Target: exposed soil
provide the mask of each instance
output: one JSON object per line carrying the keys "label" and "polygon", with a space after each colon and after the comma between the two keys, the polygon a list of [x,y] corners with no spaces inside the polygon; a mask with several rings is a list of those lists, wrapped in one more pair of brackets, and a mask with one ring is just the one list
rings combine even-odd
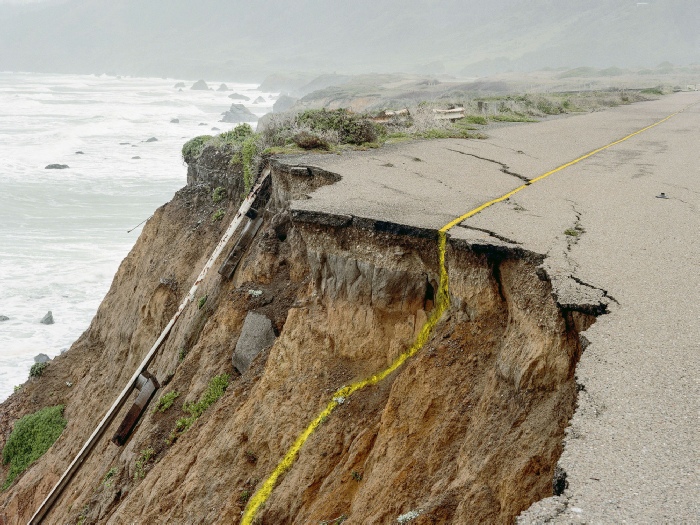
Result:
{"label": "exposed soil", "polygon": [[[277,168],[265,224],[230,282],[212,272],[202,284],[201,295],[209,298],[200,310],[195,303],[188,308],[149,370],[163,385],[155,398],[174,390],[181,394],[166,413],[147,412],[124,448],[108,441],[124,415],[118,416],[44,522],[48,523],[237,523],[248,499],[337,388],[384,368],[411,343],[429,313],[438,272],[436,239],[357,228],[293,222],[285,206],[289,200],[333,179],[329,174],[288,174]],[[420,514],[412,523],[509,523],[533,502],[550,495],[565,428],[576,404],[574,369],[581,352],[579,335],[594,319],[575,311],[563,311],[552,297],[550,283],[538,275],[540,259],[523,252],[474,252],[469,246],[449,242],[447,256],[452,305],[425,348],[384,382],[359,392],[337,409],[306,443],[292,469],[281,479],[259,516],[259,523],[329,523],[344,516],[348,523],[395,523],[398,516],[415,509]],[[195,172],[190,185],[154,215],[120,269],[91,326],[67,353],[55,359],[41,378],[29,382],[0,407],[0,439],[3,444],[15,419],[45,406],[65,403],[69,425],[54,446],[0,497],[0,523],[26,523],[111,404],[178,305],[238,206],[235,198],[226,201],[227,216],[220,222],[211,221],[213,183],[198,181]],[[273,347],[260,354],[249,371],[239,377],[230,360],[248,310],[268,315],[278,337]],[[166,443],[185,402],[198,400],[211,378],[224,372],[232,377],[227,392],[171,445]],[[135,465],[141,451],[152,446],[156,455],[144,466],[145,478],[135,480]]]}

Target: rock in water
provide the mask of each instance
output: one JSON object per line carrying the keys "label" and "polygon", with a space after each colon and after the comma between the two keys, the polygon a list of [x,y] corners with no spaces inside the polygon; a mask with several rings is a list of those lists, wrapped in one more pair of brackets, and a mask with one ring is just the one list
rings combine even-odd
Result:
{"label": "rock in water", "polygon": [[217,91],[229,91],[229,89],[225,83],[223,83],[218,87]]}
{"label": "rock in water", "polygon": [[132,159],[141,159],[141,157],[139,156],[133,156]]}
{"label": "rock in water", "polygon": [[9,317],[2,315],[0,315],[0,322],[4,321],[8,321],[9,319]]}
{"label": "rock in water", "polygon": [[158,141],[158,139],[154,137],[150,137],[152,138],[148,138],[145,142],[150,143],[150,142],[154,142]]}
{"label": "rock in water", "polygon": [[48,311],[46,315],[41,319],[40,323],[47,325],[49,325],[54,324],[54,319],[52,313],[52,311]]}
{"label": "rock in water", "polygon": [[75,154],[78,155],[82,155],[85,153],[82,151],[76,151]]}
{"label": "rock in water", "polygon": [[281,95],[278,99],[273,106],[273,112],[277,113],[286,111],[292,108],[298,99],[291,97],[287,95]]}
{"label": "rock in water", "polygon": [[267,101],[262,97],[260,96],[256,98],[254,102],[255,104],[264,103]]}
{"label": "rock in water", "polygon": [[206,82],[202,79],[200,79],[192,85],[191,90],[209,90],[209,88]]}
{"label": "rock in water", "polygon": [[179,82],[174,85],[174,88],[184,88],[186,86],[184,82]]}
{"label": "rock in water", "polygon": [[276,338],[272,326],[272,322],[264,315],[254,312],[249,312],[245,319],[240,336],[236,345],[232,358],[232,362],[235,369],[242,374],[248,370],[254,358],[263,350],[271,346],[274,342]]}
{"label": "rock in water", "polygon": [[170,123],[178,123],[180,122],[178,118],[174,118],[170,120]]}
{"label": "rock in water", "polygon": [[34,357],[34,362],[37,363],[41,363],[48,362],[51,360],[49,356],[43,353],[41,353]]}
{"label": "rock in water", "polygon": [[251,99],[250,98],[244,95],[238,93],[234,93],[228,96],[228,97],[234,100],[239,100],[248,101]]}
{"label": "rock in water", "polygon": [[257,122],[257,117],[243,105],[234,103],[228,111],[223,113],[223,117],[221,122],[232,123],[253,122]]}
{"label": "rock in water", "polygon": [[50,164],[46,166],[45,169],[65,169],[69,168],[69,166],[64,164]]}

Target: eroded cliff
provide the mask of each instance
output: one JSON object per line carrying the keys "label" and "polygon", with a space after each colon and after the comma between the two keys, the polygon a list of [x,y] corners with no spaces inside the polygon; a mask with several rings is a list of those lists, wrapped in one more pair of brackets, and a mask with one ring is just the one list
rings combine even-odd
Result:
{"label": "eroded cliff", "polygon": [[[437,233],[362,219],[290,212],[289,203],[338,178],[330,173],[271,160],[272,183],[263,226],[230,281],[212,271],[149,368],[162,385],[155,398],[178,392],[170,409],[156,413],[154,400],[123,448],[109,441],[130,404],[124,407],[47,516],[45,523],[238,523],[247,504],[296,439],[340,387],[379,372],[410,346],[435,306],[440,271]],[[315,430],[256,516],[257,523],[395,523],[401,515],[415,523],[509,523],[533,502],[552,494],[555,465],[576,398],[574,370],[582,349],[578,334],[594,321],[590,315],[558,306],[538,255],[497,246],[475,245],[448,239],[445,256],[451,303],[422,350],[377,385],[366,387],[345,401]],[[122,266],[90,327],[69,351],[54,360],[41,378],[31,380],[0,407],[1,446],[18,418],[46,406],[64,404],[68,426],[53,447],[1,495],[2,523],[26,523],[109,407],[178,306],[239,205],[243,186],[239,167],[205,150],[190,166],[187,186],[155,213]],[[247,314],[253,310],[270,318],[277,338],[241,376],[230,361]],[[227,391],[184,432],[174,432],[187,404],[198,401],[212,378],[224,374],[230,377]],[[215,204],[211,196],[217,187],[224,188],[224,200]]]}

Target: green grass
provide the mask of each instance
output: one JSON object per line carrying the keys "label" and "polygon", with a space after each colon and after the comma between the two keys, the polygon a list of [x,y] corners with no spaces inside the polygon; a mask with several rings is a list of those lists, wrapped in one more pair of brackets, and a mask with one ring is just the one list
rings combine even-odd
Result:
{"label": "green grass", "polygon": [[143,450],[142,450],[137,460],[135,465],[134,478],[136,481],[145,477],[145,471],[146,467],[152,460],[155,455],[155,450],[151,447],[149,447]]}
{"label": "green grass", "polygon": [[458,123],[463,122],[474,124],[482,125],[486,125],[487,121],[486,117],[477,115],[468,115],[456,122]]}
{"label": "green grass", "polygon": [[225,211],[223,208],[219,208],[217,211],[212,214],[212,223],[220,221],[225,215]]}
{"label": "green grass", "polygon": [[59,405],[42,409],[32,414],[25,416],[15,423],[13,430],[8,439],[3,450],[3,464],[10,464],[10,469],[2,490],[10,486],[14,479],[45,453],[61,434],[67,424],[67,420],[63,416],[64,405]]}
{"label": "green grass", "polygon": [[204,295],[206,296],[201,297],[198,302],[198,309],[200,309],[201,310],[204,305],[205,305],[208,298],[208,295]]}
{"label": "green grass", "polygon": [[662,95],[664,94],[663,90],[660,85],[656,87],[643,89],[639,92],[643,94],[656,95]]}
{"label": "green grass", "polygon": [[496,115],[490,116],[489,119],[496,122],[537,122],[537,120],[528,116],[514,113],[504,113]]}
{"label": "green grass", "polygon": [[564,233],[565,235],[574,237],[578,237],[580,234],[580,233],[577,229],[571,228],[570,228],[564,231]]}
{"label": "green grass", "polygon": [[228,374],[221,374],[211,379],[207,389],[202,395],[198,401],[194,403],[185,403],[182,408],[184,412],[188,414],[188,416],[178,419],[173,432],[172,431],[168,440],[168,444],[172,444],[179,436],[188,430],[201,415],[223,395],[228,386],[230,378]]}
{"label": "green grass", "polygon": [[106,487],[110,487],[113,483],[114,479],[113,478],[117,475],[118,471],[117,467],[111,467],[107,472],[103,478],[102,484]]}
{"label": "green grass", "polygon": [[218,186],[220,187],[215,188],[212,194],[212,200],[214,203],[218,203],[222,201],[225,197],[226,195],[226,191],[224,187]]}
{"label": "green grass", "polygon": [[252,187],[254,181],[253,164],[254,157],[258,154],[259,147],[258,146],[257,135],[252,135],[243,142],[241,149],[241,154],[243,169],[245,193],[248,193]]}
{"label": "green grass", "polygon": [[161,396],[158,401],[153,411],[154,413],[159,412],[163,413],[169,409],[173,404],[175,400],[180,396],[180,393],[176,391],[171,391]]}

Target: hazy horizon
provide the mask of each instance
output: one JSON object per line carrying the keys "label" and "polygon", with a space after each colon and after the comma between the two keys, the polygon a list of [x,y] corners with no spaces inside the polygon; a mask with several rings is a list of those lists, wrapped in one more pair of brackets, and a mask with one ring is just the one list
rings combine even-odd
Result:
{"label": "hazy horizon", "polygon": [[66,73],[100,73],[197,78],[215,76],[259,81],[270,73],[294,71],[346,73],[393,72],[479,76],[508,71],[585,67],[652,68],[663,62],[684,65],[700,62],[700,5],[692,0],[650,0],[646,2],[611,0],[574,1],[563,4],[551,0],[478,2],[474,0],[386,0],[380,3],[360,0],[354,2],[299,0],[292,5],[274,0],[244,1],[204,0],[197,2],[165,0],[152,0],[146,3],[135,0],[0,0],[0,70]]}

